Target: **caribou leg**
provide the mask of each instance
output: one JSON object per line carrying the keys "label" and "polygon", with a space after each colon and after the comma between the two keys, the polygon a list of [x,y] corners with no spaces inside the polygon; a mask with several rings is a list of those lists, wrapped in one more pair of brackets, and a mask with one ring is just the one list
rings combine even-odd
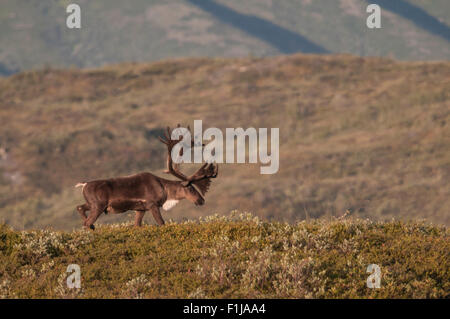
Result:
{"label": "caribou leg", "polygon": [[91,209],[89,216],[85,221],[84,224],[84,226],[93,230],[95,230],[95,226],[93,225],[98,218],[104,211],[106,207],[106,205],[102,205],[104,206],[96,206]]}
{"label": "caribou leg", "polygon": [[159,207],[158,207],[154,205],[150,209],[155,220],[159,226],[164,225],[165,222],[164,221],[162,217],[160,212]]}
{"label": "caribou leg", "polygon": [[82,217],[82,218],[84,222],[87,218],[86,211],[89,211],[90,209],[88,204],[86,202],[85,204],[77,206],[77,208],[76,208],[81,217]]}
{"label": "caribou leg", "polygon": [[141,227],[142,225],[142,220],[145,214],[145,211],[135,211],[135,226],[137,227]]}

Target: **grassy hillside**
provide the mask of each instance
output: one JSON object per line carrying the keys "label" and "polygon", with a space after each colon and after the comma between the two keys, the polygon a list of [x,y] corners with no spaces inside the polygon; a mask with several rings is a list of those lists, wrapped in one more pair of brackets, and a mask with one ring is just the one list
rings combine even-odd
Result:
{"label": "grassy hillside", "polygon": [[382,30],[369,30],[366,26],[366,8],[369,2],[365,0],[286,0],[282,1],[260,0],[210,0],[206,1],[190,0],[132,0],[125,2],[116,0],[76,1],[81,7],[82,29],[72,30],[66,27],[66,6],[71,2],[66,0],[41,1],[37,0],[29,1],[2,0],[0,15],[0,75],[50,65],[60,67],[97,67],[109,63],[128,61],[152,61],[175,57],[200,56],[220,56],[224,57],[267,56],[297,52],[320,52],[304,44],[311,43],[331,53],[348,53],[365,56],[387,56],[408,60],[425,60],[448,59],[450,55],[450,3],[446,0],[409,0],[383,1],[375,1],[382,6]]}
{"label": "grassy hillside", "polygon": [[[87,231],[58,232],[50,230],[27,231],[19,232],[4,226],[0,228],[0,298],[241,298],[450,298],[449,233],[447,229],[420,223],[408,223],[396,222],[376,223],[365,220],[320,220],[295,224],[271,223],[248,214],[234,214],[227,217],[210,216],[197,221],[186,221],[182,223],[171,223],[163,227],[145,226],[140,229],[124,224],[99,227],[95,232]],[[66,287],[67,265],[79,264],[81,271],[81,290]],[[381,288],[367,289],[366,282],[369,275],[366,271],[369,264],[377,264],[381,269]]]}
{"label": "grassy hillside", "polygon": [[[236,209],[256,212],[261,217],[277,220],[295,221],[323,216],[339,216],[348,209],[353,216],[381,220],[395,218],[405,220],[423,218],[435,223],[450,225],[450,62],[421,63],[399,62],[387,59],[338,56],[295,55],[273,58],[217,59],[184,59],[145,64],[125,64],[90,70],[62,70],[50,69],[22,73],[0,80],[0,220],[18,229],[50,226],[65,230],[81,225],[75,206],[83,202],[80,190],[72,188],[76,182],[148,171],[163,175],[166,148],[156,139],[166,125],[191,124],[194,119],[202,119],[204,128],[213,127],[280,127],[280,171],[273,175],[259,175],[259,165],[239,164],[222,164],[219,177],[214,180],[203,208],[184,201],[164,216],[177,220],[202,216],[212,212],[221,214]],[[125,216],[102,216],[100,222],[124,221]],[[182,170],[193,171],[193,167],[185,166]]]}

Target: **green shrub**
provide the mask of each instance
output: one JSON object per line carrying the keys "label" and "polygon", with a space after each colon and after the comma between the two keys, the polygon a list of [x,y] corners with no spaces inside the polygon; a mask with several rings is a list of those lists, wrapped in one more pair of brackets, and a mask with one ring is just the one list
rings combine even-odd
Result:
{"label": "green shrub", "polygon": [[[320,220],[290,224],[263,221],[251,215],[234,213],[225,217],[214,216],[178,223],[170,222],[164,227],[148,226],[137,228],[128,223],[99,226],[95,232],[80,230],[69,232],[57,232],[49,230],[15,232],[4,225],[0,226],[0,296],[6,298],[260,298],[449,298],[450,268],[450,243],[448,229],[417,222],[373,222],[366,220]],[[65,285],[68,264],[78,264],[81,269],[82,289],[70,289]],[[366,280],[369,275],[366,271],[369,264],[377,264],[381,269],[381,287],[377,289],[366,288]]]}

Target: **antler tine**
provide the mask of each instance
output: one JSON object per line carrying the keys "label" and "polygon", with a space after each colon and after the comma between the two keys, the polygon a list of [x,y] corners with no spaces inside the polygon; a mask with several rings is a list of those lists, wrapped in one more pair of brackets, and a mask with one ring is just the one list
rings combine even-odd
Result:
{"label": "antler tine", "polygon": [[158,139],[163,143],[167,145],[168,142],[162,138],[163,137],[158,136]]}
{"label": "antler tine", "polygon": [[212,178],[216,178],[218,174],[219,165],[217,163],[215,166],[215,172],[213,177],[212,175]]}
{"label": "antler tine", "polygon": [[[205,179],[212,178],[216,178],[218,173],[218,164],[210,163],[204,163],[195,173],[187,178],[187,181],[190,183],[197,182]],[[211,168],[213,168],[213,170],[211,173]]]}
{"label": "antler tine", "polygon": [[183,138],[181,138],[177,140],[172,140],[171,136],[171,132],[172,132],[169,126],[168,126],[164,132],[164,137],[158,136],[158,139],[163,143],[168,146],[169,150],[171,150],[175,144],[179,142]]}
{"label": "antler tine", "polygon": [[[180,172],[178,168],[177,169],[178,164],[174,164],[172,159],[171,152],[173,148],[178,142],[182,140],[182,137],[178,140],[172,140],[171,135],[171,130],[169,126],[168,126],[164,132],[165,137],[158,137],[160,141],[166,145],[168,150],[167,159],[167,169],[163,172],[171,174],[180,179],[186,182],[187,178],[184,174]],[[180,127],[179,123],[176,128]]]}
{"label": "antler tine", "polygon": [[165,132],[164,130],[164,137],[158,136],[158,138],[160,141],[168,146],[169,146],[171,138],[170,137],[170,128],[168,127],[167,127]]}

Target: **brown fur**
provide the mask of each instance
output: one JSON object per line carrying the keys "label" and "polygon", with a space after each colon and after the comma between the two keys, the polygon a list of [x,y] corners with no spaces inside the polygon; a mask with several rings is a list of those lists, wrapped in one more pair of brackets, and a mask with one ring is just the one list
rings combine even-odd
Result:
{"label": "brown fur", "polygon": [[146,200],[134,199],[118,199],[120,200],[111,201],[107,207],[105,214],[108,213],[114,213],[112,214],[122,213],[130,210],[141,211],[145,211],[150,209],[150,206],[148,205]]}
{"label": "brown fur", "polygon": [[[85,204],[77,206],[77,209],[84,221],[83,225],[92,229],[96,228],[92,225],[102,213],[121,213],[131,209],[142,213],[136,215],[142,215],[148,210],[152,211],[153,216],[159,225],[163,225],[164,221],[160,213],[159,208],[169,199],[173,199],[178,200],[187,199],[197,205],[203,205],[205,201],[201,194],[191,185],[184,186],[181,181],[173,181],[161,178],[149,173],[140,173],[135,175],[87,182],[83,187],[83,195],[86,201]],[[136,226],[141,226],[142,216],[135,221]],[[87,210],[91,211],[89,217],[85,214]]]}

